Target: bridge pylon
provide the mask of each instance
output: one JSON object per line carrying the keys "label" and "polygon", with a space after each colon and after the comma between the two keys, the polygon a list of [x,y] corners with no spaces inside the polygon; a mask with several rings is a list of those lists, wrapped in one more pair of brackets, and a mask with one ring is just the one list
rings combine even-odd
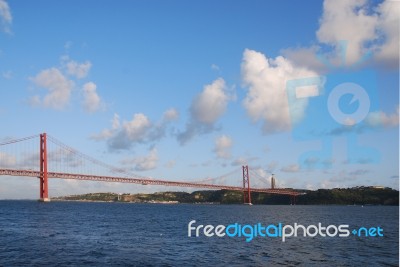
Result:
{"label": "bridge pylon", "polygon": [[44,202],[48,202],[51,200],[48,196],[48,179],[47,158],[47,137],[46,133],[42,133],[41,135],[40,133],[40,174],[39,178],[40,184],[40,197],[39,201]]}
{"label": "bridge pylon", "polygon": [[243,188],[244,204],[251,205],[252,205],[251,200],[251,196],[250,181],[248,165],[244,166],[242,166],[243,174]]}

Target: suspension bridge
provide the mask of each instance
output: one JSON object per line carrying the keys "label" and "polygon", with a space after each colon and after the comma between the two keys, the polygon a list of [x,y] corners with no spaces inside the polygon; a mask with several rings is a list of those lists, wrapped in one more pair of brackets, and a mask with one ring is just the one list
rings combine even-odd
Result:
{"label": "suspension bridge", "polygon": [[[223,189],[243,192],[243,202],[246,204],[251,204],[251,192],[257,192],[289,196],[292,204],[295,204],[296,197],[302,193],[291,189],[277,188],[275,182],[275,178],[271,177],[270,188],[251,187],[250,182],[250,175],[261,178],[265,183],[265,178],[250,169],[247,165],[241,167],[240,172],[241,181],[240,185],[216,183],[219,179],[227,182],[224,176],[197,181],[174,181],[141,176],[130,172],[129,168],[116,167],[93,158],[63,143],[57,139],[45,133],[40,134],[18,139],[11,139],[0,144],[0,175],[5,176],[34,177],[39,179],[39,200],[45,202],[50,201],[49,194],[49,186],[48,181],[53,178],[107,182],[128,183],[143,185],[152,185],[210,189],[219,190]],[[235,170],[236,174],[240,170]]]}

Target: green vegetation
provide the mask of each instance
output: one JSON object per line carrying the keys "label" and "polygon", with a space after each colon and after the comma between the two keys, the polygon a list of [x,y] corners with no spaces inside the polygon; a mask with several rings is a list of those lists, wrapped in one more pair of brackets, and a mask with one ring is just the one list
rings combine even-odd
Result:
{"label": "green vegetation", "polygon": [[355,187],[353,188],[348,188],[344,189],[340,188],[330,189],[321,189],[314,191],[307,191],[306,190],[307,194],[298,197],[298,204],[321,204],[356,205],[399,205],[399,192],[390,188],[359,187]]}
{"label": "green vegetation", "polygon": [[[221,190],[215,191],[205,190],[203,191],[196,191],[191,193],[183,192],[161,192],[150,194],[126,194],[104,193],[94,193],[53,198],[53,200],[80,201],[97,201],[120,202],[149,203],[205,203],[228,204],[241,204],[243,201],[243,193],[238,191]],[[297,197],[296,204],[305,205],[330,205],[334,204],[339,205],[399,205],[399,191],[389,188],[359,187],[350,188],[320,189],[315,191],[307,190],[301,190],[304,194]],[[252,204],[285,205],[290,204],[290,196],[278,195],[252,192]]]}

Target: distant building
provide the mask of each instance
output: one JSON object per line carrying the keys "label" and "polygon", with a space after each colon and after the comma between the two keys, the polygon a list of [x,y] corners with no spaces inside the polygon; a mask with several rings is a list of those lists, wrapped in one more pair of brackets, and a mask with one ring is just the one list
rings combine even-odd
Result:
{"label": "distant building", "polygon": [[372,188],[377,189],[385,189],[385,187],[383,186],[372,186]]}

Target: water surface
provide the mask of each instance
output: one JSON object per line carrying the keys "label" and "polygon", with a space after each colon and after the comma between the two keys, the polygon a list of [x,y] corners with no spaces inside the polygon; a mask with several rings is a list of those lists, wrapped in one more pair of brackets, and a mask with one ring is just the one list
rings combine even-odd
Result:
{"label": "water surface", "polygon": [[[399,248],[398,219],[398,207],[372,206],[285,206],[203,205],[179,204],[175,205],[149,204],[61,202],[41,203],[34,201],[0,201],[0,266],[7,266],[159,266],[221,266],[225,265],[238,266],[372,266],[398,266]],[[194,219],[197,224],[228,225],[232,223],[255,224],[259,222],[263,224],[290,224],[299,223],[305,225],[316,224],[320,222],[324,225],[337,224],[349,224],[351,229],[355,227],[380,227],[384,229],[384,237],[359,237],[351,235],[346,238],[301,237],[288,239],[283,243],[280,238],[268,238],[258,237],[247,243],[244,238],[210,237],[188,238],[187,233],[188,222]]]}

